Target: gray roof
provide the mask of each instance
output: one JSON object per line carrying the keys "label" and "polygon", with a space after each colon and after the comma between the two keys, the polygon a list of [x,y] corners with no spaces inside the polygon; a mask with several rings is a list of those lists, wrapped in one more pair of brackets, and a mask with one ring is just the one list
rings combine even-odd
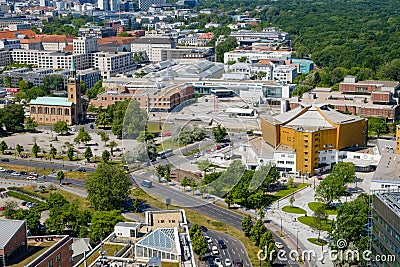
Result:
{"label": "gray roof", "polygon": [[132,222],[119,222],[115,225],[117,226],[124,227],[129,227],[136,228],[140,226],[140,223]]}
{"label": "gray roof", "polygon": [[175,43],[173,39],[169,38],[156,38],[142,37],[133,41],[132,43],[136,43],[153,44],[171,44]]}
{"label": "gray roof", "polygon": [[373,175],[372,180],[373,181],[389,181],[399,183],[400,181],[400,155],[394,154],[383,154],[380,160],[376,170]]}
{"label": "gray roof", "polygon": [[[0,230],[1,228],[0,235],[0,249],[4,249],[6,246],[21,227],[25,227],[25,221],[21,220],[16,220],[0,219]],[[26,228],[22,231],[26,232]]]}

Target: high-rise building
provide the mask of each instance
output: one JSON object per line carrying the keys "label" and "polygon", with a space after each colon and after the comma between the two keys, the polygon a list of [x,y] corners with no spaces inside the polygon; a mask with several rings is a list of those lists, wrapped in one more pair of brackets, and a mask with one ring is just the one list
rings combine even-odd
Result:
{"label": "high-rise building", "polygon": [[400,154],[400,125],[397,125],[396,130],[396,154]]}
{"label": "high-rise building", "polygon": [[142,10],[148,10],[150,6],[154,5],[159,6],[167,5],[166,4],[166,0],[139,0],[139,9]]}
{"label": "high-rise building", "polygon": [[109,11],[110,11],[110,4],[109,0],[98,0],[98,7],[100,10]]}
{"label": "high-rise building", "polygon": [[399,265],[398,259],[400,258],[400,226],[399,222],[400,218],[400,192],[383,192],[375,194],[373,197],[372,218],[372,223],[366,224],[366,229],[372,226],[372,242],[371,246],[372,256],[376,259],[381,259],[372,261],[372,266],[398,267]]}

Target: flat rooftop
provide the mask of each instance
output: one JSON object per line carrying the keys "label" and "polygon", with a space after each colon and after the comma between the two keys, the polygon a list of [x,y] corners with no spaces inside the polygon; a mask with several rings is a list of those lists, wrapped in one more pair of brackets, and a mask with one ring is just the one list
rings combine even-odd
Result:
{"label": "flat rooftop", "polygon": [[378,193],[376,194],[378,198],[379,198],[388,206],[397,214],[400,215],[400,192],[381,192],[383,193]]}
{"label": "flat rooftop", "polygon": [[375,172],[372,178],[372,181],[385,181],[400,182],[400,155],[392,154],[383,154]]}

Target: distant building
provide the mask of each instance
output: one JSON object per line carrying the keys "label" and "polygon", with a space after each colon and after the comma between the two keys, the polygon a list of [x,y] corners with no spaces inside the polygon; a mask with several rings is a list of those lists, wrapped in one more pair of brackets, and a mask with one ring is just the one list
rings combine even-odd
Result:
{"label": "distant building", "polygon": [[307,74],[314,69],[314,62],[310,60],[304,59],[291,58],[293,59],[291,61],[292,65],[297,66],[297,73],[303,74]]}
{"label": "distant building", "polygon": [[2,229],[0,232],[0,266],[7,266],[11,265],[11,261],[19,255],[23,255],[28,251],[27,236],[27,232],[26,225],[25,221],[19,220],[12,220],[0,219],[0,229]]}
{"label": "distant building", "polygon": [[131,52],[145,52],[147,57],[150,62],[161,62],[162,60],[162,50],[165,49],[171,49],[176,47],[175,43],[172,39],[168,38],[151,38],[143,37],[137,39],[132,42],[131,47]]}
{"label": "distant building", "polygon": [[93,66],[99,70],[101,74],[102,79],[107,79],[120,73],[125,73],[134,70],[136,66],[133,61],[133,53],[129,52],[111,53],[99,52],[94,54],[94,64]]}
{"label": "distant building", "polygon": [[372,231],[372,243],[371,248],[373,256],[385,256],[385,261],[372,261],[372,266],[377,267],[397,267],[399,254],[400,242],[399,235],[400,237],[400,191],[395,192],[380,192],[373,195],[372,216],[372,223],[370,222],[364,226],[366,231]]}
{"label": "distant building", "polygon": [[72,61],[71,68],[71,72],[68,81],[67,88],[68,96],[67,98],[59,97],[39,97],[29,103],[30,109],[30,117],[35,120],[39,124],[49,124],[51,125],[59,121],[65,121],[68,125],[72,125],[84,123],[86,119],[86,101],[81,97],[80,82],[77,78],[74,61]]}
{"label": "distant building", "polygon": [[8,40],[4,38],[0,40],[0,49],[20,49],[21,47],[20,40],[16,39],[12,40]]}
{"label": "distant building", "polygon": [[99,51],[98,50],[98,43],[97,38],[89,37],[78,37],[73,40],[73,53],[76,54],[86,54]]}
{"label": "distant building", "polygon": [[78,32],[78,36],[83,37],[87,37],[102,38],[115,36],[118,34],[117,33],[116,29],[111,27],[93,26],[88,26],[90,27],[80,28]]}
{"label": "distant building", "polygon": [[167,5],[166,4],[166,0],[139,0],[139,9],[142,10],[148,10],[150,6],[154,5],[159,6]]}

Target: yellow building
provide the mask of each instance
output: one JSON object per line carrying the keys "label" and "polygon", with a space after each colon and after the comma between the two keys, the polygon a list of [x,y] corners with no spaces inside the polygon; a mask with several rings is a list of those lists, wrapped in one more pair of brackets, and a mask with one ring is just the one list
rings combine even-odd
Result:
{"label": "yellow building", "polygon": [[[287,112],[277,115],[271,115],[261,116],[261,128],[263,136],[263,140],[278,150],[283,146],[293,148],[296,152],[296,170],[302,174],[314,175],[322,170],[327,166],[332,165],[336,162],[338,156],[336,152],[347,147],[356,146],[365,146],[367,142],[367,120],[359,117],[343,114],[330,108],[326,105],[311,105],[309,106],[300,106]],[[320,157],[320,154],[327,155]]]}

